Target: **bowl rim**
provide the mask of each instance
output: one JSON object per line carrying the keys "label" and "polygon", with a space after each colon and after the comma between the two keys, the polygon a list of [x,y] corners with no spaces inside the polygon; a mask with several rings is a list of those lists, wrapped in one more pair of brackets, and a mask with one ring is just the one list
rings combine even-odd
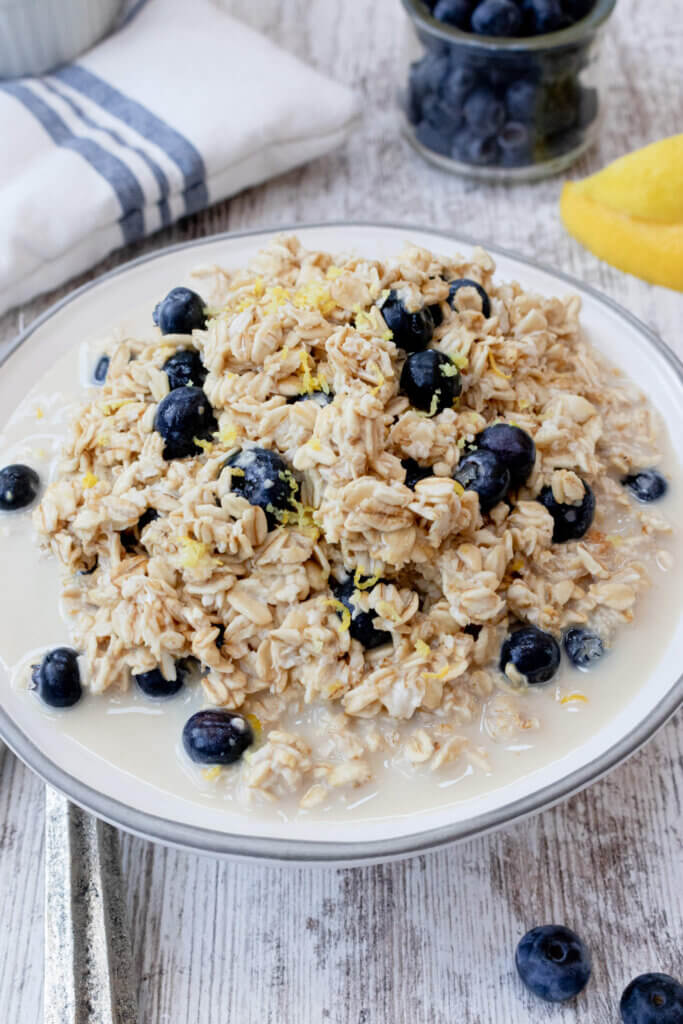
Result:
{"label": "bowl rim", "polygon": [[617,0],[598,0],[588,15],[564,29],[536,36],[508,37],[481,36],[458,29],[435,19],[422,0],[401,0],[408,17],[424,31],[443,42],[465,48],[491,50],[514,53],[552,49],[581,42],[584,38],[598,31],[611,15],[616,5]]}
{"label": "bowl rim", "polygon": [[[352,864],[382,862],[417,855],[509,825],[551,807],[598,780],[641,747],[673,716],[683,702],[683,673],[667,693],[638,724],[599,755],[562,778],[519,799],[469,819],[402,836],[385,839],[353,842],[316,841],[240,835],[172,821],[143,812],[105,795],[56,765],[44,754],[0,705],[0,734],[12,751],[47,784],[53,786],[81,807],[117,827],[148,840],[198,853],[277,863],[308,864]],[[227,240],[301,231],[305,229],[350,228],[401,231],[407,235],[425,233],[461,245],[474,247],[485,245],[489,252],[552,275],[571,287],[581,289],[640,332],[668,364],[679,383],[683,387],[683,364],[656,333],[621,305],[575,277],[506,248],[464,235],[413,223],[354,220],[335,220],[222,232],[179,243],[141,255],[89,281],[55,302],[14,338],[0,358],[0,368],[49,319],[85,293],[138,266],[170,254]]]}

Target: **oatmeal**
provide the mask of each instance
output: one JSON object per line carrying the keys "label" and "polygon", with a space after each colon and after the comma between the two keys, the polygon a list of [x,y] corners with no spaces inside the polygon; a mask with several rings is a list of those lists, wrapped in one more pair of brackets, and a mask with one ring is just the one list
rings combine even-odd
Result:
{"label": "oatmeal", "polygon": [[[132,685],[149,699],[200,686],[205,704],[184,724],[185,751],[245,799],[297,797],[305,810],[369,783],[383,759],[397,758],[438,780],[452,764],[487,772],[487,751],[469,727],[483,715],[487,734],[502,743],[543,729],[543,720],[529,711],[524,694],[555,679],[562,659],[589,668],[612,646],[617,629],[633,620],[651,563],[665,554],[667,525],[647,499],[666,483],[659,471],[661,428],[647,401],[581,339],[578,299],[541,298],[495,280],[493,261],[480,249],[469,262],[408,247],[394,263],[307,252],[292,238],[279,238],[244,271],[204,268],[195,274],[194,291],[175,289],[155,313],[164,333],[112,345],[103,387],[78,411],[58,474],[34,512],[34,526],[67,571],[62,591],[74,648],[82,654],[83,685],[94,693],[127,691]],[[44,663],[33,672],[37,690],[50,691]],[[315,728],[301,726],[301,708],[315,708]]]}

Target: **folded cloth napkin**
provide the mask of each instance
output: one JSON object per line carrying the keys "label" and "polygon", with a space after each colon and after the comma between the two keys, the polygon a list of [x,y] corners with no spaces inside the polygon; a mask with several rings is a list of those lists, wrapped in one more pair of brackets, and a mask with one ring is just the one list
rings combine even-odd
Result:
{"label": "folded cloth napkin", "polygon": [[342,142],[357,114],[354,93],[306,66],[257,33],[204,0],[148,0],[127,24],[76,62],[43,77],[0,81],[0,313],[88,268],[109,253],[215,201],[322,154]]}

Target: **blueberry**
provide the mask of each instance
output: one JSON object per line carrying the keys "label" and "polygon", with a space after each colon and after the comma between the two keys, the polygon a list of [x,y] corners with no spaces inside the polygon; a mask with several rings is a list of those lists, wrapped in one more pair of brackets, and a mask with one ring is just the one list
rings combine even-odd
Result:
{"label": "blueberry", "polygon": [[269,529],[275,528],[281,521],[283,512],[292,509],[292,500],[298,498],[299,486],[287,464],[278,453],[258,446],[238,451],[227,459],[223,467],[234,467],[243,472],[232,476],[232,491],[246,499],[251,505],[261,507],[265,512]]}
{"label": "blueberry", "polygon": [[427,307],[432,317],[435,329],[443,323],[444,315],[441,303],[434,303]]}
{"label": "blueberry", "polygon": [[217,428],[217,422],[212,408],[207,397],[201,387],[187,386],[172,391],[164,397],[158,405],[154,421],[154,428],[161,435],[165,442],[163,457],[167,460],[200,454],[202,449],[195,443],[195,439],[209,440]]}
{"label": "blueberry", "polygon": [[488,511],[504,498],[510,486],[510,472],[502,460],[493,452],[486,449],[475,449],[461,459],[452,477],[457,481],[467,490],[475,490],[479,496],[480,507],[482,512]]}
{"label": "blueberry", "polygon": [[60,647],[48,652],[39,665],[33,666],[32,679],[35,688],[42,701],[50,707],[61,708],[73,706],[81,697],[82,691],[76,651],[68,648]]}
{"label": "blueberry", "polygon": [[668,491],[668,485],[666,480],[659,471],[653,468],[638,471],[634,474],[623,477],[621,483],[629,489],[637,500],[644,503],[648,503],[660,499]]}
{"label": "blueberry", "polygon": [[188,666],[186,660],[181,660],[176,663],[176,679],[167,681],[158,667],[154,669],[134,676],[136,682],[141,690],[146,696],[154,698],[164,698],[172,696],[183,687],[187,674]]}
{"label": "blueberry", "polygon": [[416,485],[420,480],[428,478],[434,475],[432,467],[421,466],[417,461],[411,458],[401,459],[401,464],[406,471],[406,475],[404,483],[406,487],[414,490]]}
{"label": "blueberry", "polygon": [[563,640],[565,650],[572,664],[579,668],[585,669],[589,668],[604,655],[604,645],[600,636],[595,632],[579,627],[572,627],[565,632]]}
{"label": "blueberry", "polygon": [[528,79],[521,78],[511,83],[508,87],[505,94],[505,106],[510,119],[517,122],[533,121],[535,116],[538,103],[538,86]]}
{"label": "blueberry", "polygon": [[442,22],[465,31],[469,29],[470,20],[472,9],[472,5],[469,0],[438,0],[433,10],[433,17]]}
{"label": "blueberry", "polygon": [[672,977],[662,973],[647,973],[634,978],[623,992],[620,1002],[620,1013],[623,1024],[683,1024],[683,986]]}
{"label": "blueberry", "polygon": [[[343,604],[350,612],[351,618],[349,629],[351,637],[357,640],[367,649],[372,649],[392,642],[392,636],[390,632],[377,629],[374,625],[377,616],[374,611],[358,611],[354,598],[354,593],[358,588],[354,577],[349,577],[341,583],[333,583],[332,588],[335,598]],[[361,586],[366,582],[366,578],[360,577]],[[385,582],[383,579],[376,582]]]}
{"label": "blueberry", "polygon": [[221,709],[196,711],[188,720],[183,729],[182,738],[184,749],[192,761],[202,764],[229,765],[239,760],[247,748],[253,744],[254,738],[252,727],[244,716],[236,712]]}
{"label": "blueberry", "polygon": [[471,19],[471,27],[474,32],[481,35],[504,37],[516,36],[520,33],[522,26],[522,17],[519,9],[512,0],[484,0],[476,7]]}
{"label": "blueberry", "polygon": [[557,502],[554,497],[552,489],[549,485],[542,489],[537,500],[547,509],[554,521],[553,542],[559,543],[582,538],[592,525],[595,511],[595,499],[592,489],[583,481],[585,490],[583,499],[579,505],[566,504]]}
{"label": "blueberry", "polygon": [[469,129],[475,136],[487,139],[495,135],[501,128],[505,120],[505,106],[493,90],[485,86],[480,86],[473,90],[467,97],[463,104],[462,110]]}
{"label": "blueberry", "polygon": [[447,106],[459,111],[468,94],[477,86],[477,74],[471,67],[465,64],[459,64],[452,69],[446,78],[442,88],[442,94],[444,102]]}
{"label": "blueberry", "polygon": [[331,403],[335,397],[331,392],[317,391],[297,395],[287,398],[288,405],[306,401],[313,401],[317,406],[323,407]]}
{"label": "blueberry", "polygon": [[447,55],[435,55],[427,54],[419,61],[412,64],[410,71],[410,79],[411,87],[421,100],[430,93],[438,93],[450,69],[450,63]]}
{"label": "blueberry", "polygon": [[429,310],[424,308],[415,312],[408,312],[403,303],[395,291],[391,290],[381,307],[382,316],[393,334],[393,340],[396,346],[408,352],[413,352],[425,349],[433,337],[434,326],[433,320]]}
{"label": "blueberry", "polygon": [[468,128],[456,134],[451,151],[452,157],[465,163],[477,166],[491,166],[498,162],[499,152],[496,137],[484,138],[472,133]]}
{"label": "blueberry", "polygon": [[528,626],[515,631],[506,638],[501,648],[500,669],[504,673],[507,666],[511,663],[519,674],[523,676],[529,685],[545,683],[553,677],[559,668],[561,654],[559,645],[553,636],[534,626]]}
{"label": "blueberry", "polygon": [[32,504],[38,495],[40,487],[40,480],[38,475],[32,468],[22,464],[12,464],[0,469],[0,510],[13,511],[25,508]]}
{"label": "blueberry", "polygon": [[449,286],[449,303],[453,309],[457,311],[456,298],[457,293],[461,288],[466,287],[474,288],[480,297],[481,301],[481,312],[485,318],[489,318],[491,314],[491,310],[490,299],[484,288],[476,281],[469,279],[458,279],[451,282]]}
{"label": "blueberry", "polygon": [[451,150],[451,141],[450,134],[445,134],[438,128],[433,127],[428,121],[424,120],[417,125],[415,134],[419,142],[427,148],[441,155],[446,156],[450,154]]}
{"label": "blueberry", "polygon": [[204,303],[200,296],[195,292],[185,287],[175,287],[167,295],[155,308],[153,314],[153,321],[160,329],[162,334],[191,334],[194,329],[204,329],[206,325],[206,317]]}
{"label": "blueberry", "polygon": [[96,363],[93,375],[94,382],[99,385],[103,384],[106,378],[110,362],[110,357],[106,355],[101,355]]}
{"label": "blueberry", "polygon": [[523,983],[537,996],[551,1002],[560,1002],[572,998],[584,989],[591,975],[591,958],[589,950],[580,937],[567,927],[555,925],[547,925],[534,928],[521,939],[517,947],[515,959],[517,970]]}
{"label": "blueberry", "polygon": [[539,35],[557,31],[570,25],[572,21],[563,10],[559,0],[523,0],[523,10],[525,17],[525,27],[530,35]]}
{"label": "blueberry", "polygon": [[533,134],[528,126],[520,122],[510,121],[504,125],[499,134],[497,140],[501,155],[501,165],[509,167],[529,166],[533,159]]}
{"label": "blueberry", "polygon": [[478,448],[486,449],[495,453],[507,467],[510,473],[510,484],[514,489],[522,486],[528,479],[533,469],[536,456],[536,449],[534,441],[527,432],[517,426],[505,423],[498,423],[485,428],[476,438],[476,444]]}
{"label": "blueberry", "polygon": [[400,378],[400,388],[408,397],[413,407],[429,412],[432,416],[452,406],[454,398],[460,395],[462,388],[460,374],[452,360],[445,354],[434,349],[429,349],[411,354],[405,361]]}
{"label": "blueberry", "polygon": [[94,573],[98,566],[98,560],[97,556],[96,556],[91,566],[88,568],[77,571],[78,575],[90,575]]}
{"label": "blueberry", "polygon": [[162,370],[167,373],[170,391],[189,384],[202,387],[208,372],[202,363],[199,353],[193,349],[182,349],[177,351],[163,364]]}
{"label": "blueberry", "polygon": [[146,526],[159,518],[159,514],[155,509],[149,508],[142,514],[135,526],[127,530],[121,531],[120,536],[120,540],[122,545],[127,552],[131,552],[137,550],[140,544],[142,533]]}

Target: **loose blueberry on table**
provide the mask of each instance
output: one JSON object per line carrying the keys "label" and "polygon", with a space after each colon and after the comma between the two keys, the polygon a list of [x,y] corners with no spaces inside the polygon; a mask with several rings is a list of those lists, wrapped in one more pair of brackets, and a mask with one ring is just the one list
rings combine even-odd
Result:
{"label": "loose blueberry on table", "polygon": [[198,294],[190,289],[183,287],[176,287],[170,291],[162,301],[158,303],[153,312],[153,321],[160,329],[162,334],[191,334],[194,329],[203,330],[206,326],[206,316],[204,302]]}
{"label": "loose blueberry on table", "polygon": [[60,647],[49,651],[43,658],[39,665],[33,666],[32,675],[33,687],[42,701],[47,705],[54,708],[69,708],[78,702],[82,694],[79,669],[76,652],[69,648]]}
{"label": "loose blueberry on table", "polygon": [[501,459],[508,469],[510,474],[510,487],[515,488],[521,487],[528,479],[533,469],[536,456],[535,443],[529,434],[520,427],[505,423],[497,423],[486,428],[478,434],[475,440],[476,446],[493,452]]}
{"label": "loose blueberry on table", "polygon": [[281,514],[293,508],[292,502],[298,498],[299,485],[294,476],[291,469],[280,455],[273,451],[258,446],[238,451],[227,459],[223,465],[222,470],[229,467],[242,471],[232,475],[231,487],[233,492],[243,497],[252,505],[261,507],[265,512],[269,529],[274,529],[282,520]]}
{"label": "loose blueberry on table", "polygon": [[139,688],[147,697],[156,698],[164,698],[172,696],[184,686],[188,670],[188,666],[186,660],[181,660],[176,663],[176,678],[172,680],[166,679],[158,667],[147,672],[136,674],[134,678]]}
{"label": "loose blueberry on table", "polygon": [[203,386],[207,373],[199,354],[195,349],[181,349],[176,352],[163,364],[162,369],[167,375],[169,382],[169,389],[173,390],[188,385]]}
{"label": "loose blueberry on table", "polygon": [[534,626],[528,626],[515,631],[506,638],[501,648],[500,669],[506,675],[506,668],[511,664],[529,685],[537,685],[550,681],[559,668],[561,655],[559,645],[552,635]]}
{"label": "loose blueberry on table", "polygon": [[402,369],[400,380],[400,389],[409,399],[412,406],[427,412],[433,416],[452,406],[454,399],[461,394],[462,387],[460,374],[452,360],[445,354],[434,349],[429,349],[409,355]]}
{"label": "loose blueberry on table", "polygon": [[659,471],[653,468],[648,468],[622,478],[622,484],[629,489],[635,498],[641,502],[648,503],[659,499],[665,495],[668,489],[667,481]]}
{"label": "loose blueberry on table", "polygon": [[623,993],[620,1002],[620,1013],[623,1024],[683,1024],[683,986],[671,976],[661,973],[646,973],[635,978],[627,987]]}
{"label": "loose blueberry on table", "polygon": [[415,460],[411,458],[401,459],[401,464],[406,471],[406,475],[404,485],[414,491],[416,485],[419,481],[430,477],[434,475],[432,467],[422,466]]}
{"label": "loose blueberry on table", "polygon": [[487,512],[504,498],[510,487],[510,472],[504,462],[492,451],[480,447],[462,457],[452,477],[466,490],[473,490],[477,492],[482,513]]}
{"label": "loose blueberry on table", "polygon": [[[359,611],[353,595],[358,588],[357,582],[354,577],[349,577],[341,583],[334,582],[331,586],[334,596],[349,612],[351,617],[349,627],[350,635],[357,640],[367,649],[373,649],[382,645],[392,642],[392,634],[388,631],[377,629],[374,624],[377,616],[374,611]],[[360,577],[361,586],[366,582],[366,578]],[[383,583],[384,579],[376,582]],[[338,612],[341,618],[343,613]]]}
{"label": "loose blueberry on table", "polygon": [[556,925],[538,926],[526,933],[517,946],[515,962],[521,980],[534,994],[547,1001],[559,1002],[573,998],[585,988],[591,973],[591,958],[589,950],[581,938],[568,927]]}
{"label": "loose blueberry on table", "polygon": [[431,340],[434,332],[434,322],[428,307],[410,313],[405,307],[403,302],[393,289],[379,308],[387,325],[392,332],[395,345],[407,352],[414,352],[424,350]]}
{"label": "loose blueberry on table", "polygon": [[201,449],[196,443],[197,439],[209,440],[217,430],[217,423],[213,410],[205,393],[200,387],[188,386],[173,390],[162,399],[157,408],[153,428],[161,435],[165,442],[163,457],[167,460],[201,454]]}
{"label": "loose blueberry on table", "polygon": [[216,709],[199,711],[190,717],[183,728],[182,738],[183,746],[190,759],[196,763],[211,765],[229,765],[235,763],[254,742],[254,734],[251,726],[245,717],[237,712]]}
{"label": "loose blueberry on table", "polygon": [[110,362],[110,357],[106,355],[99,356],[99,358],[95,366],[93,377],[94,382],[99,385],[103,384],[106,378]]}
{"label": "loose blueberry on table", "polygon": [[592,489],[584,482],[584,496],[580,504],[576,505],[557,502],[550,486],[545,486],[541,491],[537,499],[548,511],[554,520],[553,543],[559,543],[582,538],[592,525],[595,511],[595,499]]}
{"label": "loose blueberry on table", "polygon": [[0,469],[0,510],[9,511],[15,511],[29,507],[35,500],[40,490],[40,480],[38,475],[32,468],[22,464],[12,464]]}
{"label": "loose blueberry on table", "polygon": [[578,668],[587,669],[602,658],[605,652],[604,644],[602,639],[596,632],[580,627],[572,627],[565,632],[563,639],[564,649],[572,664]]}

